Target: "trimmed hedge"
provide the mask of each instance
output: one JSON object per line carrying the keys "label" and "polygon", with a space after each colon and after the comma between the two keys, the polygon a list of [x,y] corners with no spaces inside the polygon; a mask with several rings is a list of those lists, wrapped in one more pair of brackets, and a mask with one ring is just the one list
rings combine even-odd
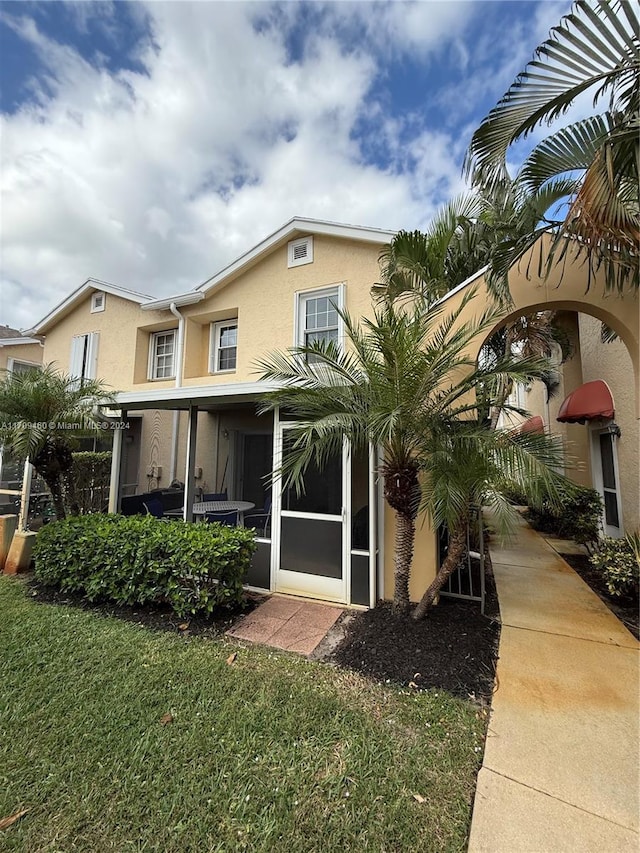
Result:
{"label": "trimmed hedge", "polygon": [[610,595],[617,597],[637,597],[640,585],[640,535],[632,534],[623,539],[619,539],[608,537],[603,538],[599,544],[598,550],[591,558],[591,563],[602,575]]}
{"label": "trimmed hedge", "polygon": [[218,606],[239,604],[243,596],[242,580],[249,568],[251,557],[256,548],[254,532],[248,529],[228,527],[216,524],[185,524],[179,521],[165,522],[150,516],[130,516],[92,514],[54,522],[43,528],[38,535],[34,550],[36,579],[45,584],[58,586],[63,591],[83,593],[89,600],[108,599],[120,604],[141,605],[157,602],[167,602],[179,617],[199,613],[209,614]]}

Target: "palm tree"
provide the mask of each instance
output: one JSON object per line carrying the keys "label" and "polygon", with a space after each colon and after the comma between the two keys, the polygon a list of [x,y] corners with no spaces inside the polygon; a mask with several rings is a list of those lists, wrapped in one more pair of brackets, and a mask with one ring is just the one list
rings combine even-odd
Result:
{"label": "palm tree", "polygon": [[100,433],[100,424],[104,419],[98,411],[98,406],[113,403],[113,396],[100,381],[84,379],[80,381],[54,369],[52,364],[23,373],[9,374],[0,381],[0,442],[18,458],[29,459],[50,490],[57,519],[64,519],[66,515],[65,501],[72,515],[79,512],[71,473],[73,447],[77,438]]}
{"label": "palm tree", "polygon": [[[416,293],[411,303],[396,304],[386,299],[375,306],[372,319],[363,319],[359,326],[346,312],[340,312],[345,326],[346,345],[343,349],[332,342],[318,342],[271,355],[258,363],[262,379],[282,384],[282,388],[264,397],[262,412],[284,407],[293,410],[301,420],[281,474],[286,484],[300,487],[306,467],[313,461],[320,469],[331,455],[340,451],[345,436],[355,451],[366,449],[370,443],[381,449],[384,496],[395,514],[396,530],[394,564],[394,610],[402,615],[409,611],[409,577],[414,547],[416,518],[421,508],[432,510],[430,491],[420,477],[430,463],[425,436],[442,434],[440,424],[453,424],[476,418],[475,387],[500,375],[516,381],[529,381],[540,376],[548,365],[538,359],[499,359],[489,366],[477,366],[467,353],[472,341],[495,325],[501,315],[497,307],[487,307],[478,318],[463,323],[461,317],[476,293],[470,290],[451,314],[445,314],[443,305],[434,305]],[[535,475],[550,482],[553,475],[538,468]]]}
{"label": "palm tree", "polygon": [[[477,185],[489,190],[507,176],[506,158],[511,144],[526,137],[538,126],[561,117],[584,91],[595,90],[594,107],[603,96],[609,97],[609,110],[571,124],[541,141],[527,158],[517,178],[517,188],[524,193],[534,193],[563,176],[581,175],[577,188],[570,195],[569,208],[561,228],[557,229],[546,263],[547,267],[562,259],[570,247],[587,256],[590,273],[602,265],[607,287],[621,292],[628,284],[637,290],[640,282],[637,250],[640,228],[638,187],[640,166],[639,143],[640,48],[638,8],[625,0],[578,0],[545,42],[536,49],[534,58],[524,69],[474,133],[465,159],[465,170]],[[554,223],[542,223],[502,259],[508,269],[533,245],[541,230],[550,230]]]}

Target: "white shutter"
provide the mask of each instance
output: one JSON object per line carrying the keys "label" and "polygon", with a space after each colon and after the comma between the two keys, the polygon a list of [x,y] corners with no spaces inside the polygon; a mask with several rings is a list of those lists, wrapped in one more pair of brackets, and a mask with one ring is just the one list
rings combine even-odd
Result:
{"label": "white shutter", "polygon": [[85,335],[73,337],[71,343],[71,349],[69,373],[72,378],[77,379],[82,379],[82,372],[85,343]]}
{"label": "white shutter", "polygon": [[97,369],[99,335],[98,331],[87,335],[88,340],[87,345],[85,369],[84,378],[89,379],[97,379],[98,374]]}

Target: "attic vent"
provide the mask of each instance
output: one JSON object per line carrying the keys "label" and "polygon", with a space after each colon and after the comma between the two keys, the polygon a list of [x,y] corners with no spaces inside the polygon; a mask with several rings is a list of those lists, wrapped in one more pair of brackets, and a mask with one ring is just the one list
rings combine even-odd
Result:
{"label": "attic vent", "polygon": [[310,236],[289,242],[288,247],[288,266],[291,267],[311,263],[313,262],[313,237]]}
{"label": "attic vent", "polygon": [[103,292],[96,292],[92,294],[91,303],[91,313],[96,313],[104,311],[105,309],[106,294]]}

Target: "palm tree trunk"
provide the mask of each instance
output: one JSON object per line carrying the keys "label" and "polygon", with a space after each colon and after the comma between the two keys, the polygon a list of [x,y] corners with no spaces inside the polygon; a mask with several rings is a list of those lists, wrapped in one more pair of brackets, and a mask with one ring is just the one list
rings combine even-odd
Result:
{"label": "palm tree trunk", "polygon": [[61,479],[59,474],[50,475],[46,472],[41,470],[38,472],[43,478],[50,491],[55,510],[56,520],[64,520],[66,517]]}
{"label": "palm tree trunk", "polygon": [[467,525],[465,520],[456,527],[450,537],[448,553],[436,577],[424,594],[421,600],[412,613],[412,618],[417,621],[423,618],[433,603],[440,590],[449,577],[457,567],[467,547]]}
{"label": "palm tree trunk", "polygon": [[414,549],[415,535],[415,524],[413,519],[396,511],[395,516],[396,527],[395,534],[394,577],[395,584],[393,606],[393,612],[397,615],[407,615],[410,609],[409,588],[409,578]]}

